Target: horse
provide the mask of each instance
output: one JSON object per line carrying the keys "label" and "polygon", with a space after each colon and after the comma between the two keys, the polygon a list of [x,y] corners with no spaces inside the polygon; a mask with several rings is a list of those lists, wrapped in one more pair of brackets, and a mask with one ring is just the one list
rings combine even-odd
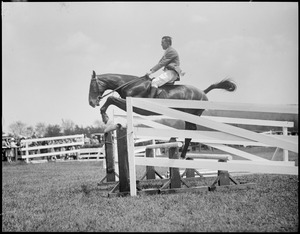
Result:
{"label": "horse", "polygon": [[[106,125],[109,119],[106,113],[107,108],[111,105],[115,105],[126,112],[126,97],[132,97],[149,98],[151,87],[151,83],[152,79],[146,75],[141,77],[122,74],[112,74],[112,73],[97,75],[95,71],[93,72],[90,84],[89,95],[89,105],[94,108],[99,105],[100,101],[103,97],[103,93],[107,90],[112,90],[117,92],[120,96],[120,98],[112,96],[109,96],[104,104],[100,109],[100,113],[103,121]],[[160,87],[155,97],[153,98],[168,99],[196,100],[203,101],[208,101],[206,94],[214,89],[222,89],[231,92],[235,91],[237,87],[235,83],[230,79],[224,79],[221,81],[211,85],[203,91],[191,85],[186,85],[166,84]],[[181,108],[178,110],[198,116],[199,116],[203,113],[204,109],[187,109]],[[152,115],[160,115],[156,113],[138,108],[133,108],[133,111],[138,114],[147,116]],[[181,154],[181,158],[185,158],[191,138],[186,138]],[[185,121],[185,130],[197,130],[196,124]]]}

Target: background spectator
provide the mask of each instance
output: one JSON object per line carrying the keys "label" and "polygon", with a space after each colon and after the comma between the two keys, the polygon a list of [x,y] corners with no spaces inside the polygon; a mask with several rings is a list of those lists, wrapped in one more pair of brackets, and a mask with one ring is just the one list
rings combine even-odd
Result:
{"label": "background spectator", "polygon": [[9,140],[10,150],[8,151],[7,158],[8,162],[11,162],[12,160],[12,158],[16,157],[16,152],[17,146],[14,138],[12,138]]}
{"label": "background spectator", "polygon": [[11,148],[9,142],[8,143],[7,139],[2,139],[2,159],[3,157],[8,160],[8,156],[11,150]]}

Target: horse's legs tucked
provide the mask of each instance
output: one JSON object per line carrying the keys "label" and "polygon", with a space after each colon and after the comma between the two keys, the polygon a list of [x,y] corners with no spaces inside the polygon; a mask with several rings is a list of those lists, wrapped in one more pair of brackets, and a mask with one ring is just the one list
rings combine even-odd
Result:
{"label": "horse's legs tucked", "polygon": [[[192,139],[190,138],[185,138],[185,141],[184,146],[181,153],[181,158],[183,158],[183,160],[186,156],[187,151],[190,143]],[[185,129],[188,130],[195,130],[197,129],[196,124],[191,123],[189,122],[185,122]]]}
{"label": "horse's legs tucked", "polygon": [[[100,108],[100,112],[102,117],[102,121],[106,124],[108,122],[109,118],[107,114],[106,113],[107,108],[113,103],[113,100],[111,100],[115,97],[111,96],[109,97],[108,97],[106,101],[102,107]],[[125,107],[126,109],[126,104],[124,105]]]}
{"label": "horse's legs tucked", "polygon": [[[107,108],[111,105],[114,105],[125,111],[126,111],[126,100],[121,98],[113,97],[115,96],[109,96],[103,106],[100,108],[100,112],[102,117],[103,122],[106,124],[108,122],[109,118],[107,114],[106,113]],[[133,110],[136,113],[142,115],[157,115],[157,113],[152,112],[138,108],[134,107]]]}

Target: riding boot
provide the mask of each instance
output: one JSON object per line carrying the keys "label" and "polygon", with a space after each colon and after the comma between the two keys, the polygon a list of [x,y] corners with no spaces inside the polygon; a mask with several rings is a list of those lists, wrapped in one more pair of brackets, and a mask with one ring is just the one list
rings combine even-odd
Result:
{"label": "riding boot", "polygon": [[151,87],[151,92],[149,98],[154,98],[157,92],[158,88],[154,87]]}

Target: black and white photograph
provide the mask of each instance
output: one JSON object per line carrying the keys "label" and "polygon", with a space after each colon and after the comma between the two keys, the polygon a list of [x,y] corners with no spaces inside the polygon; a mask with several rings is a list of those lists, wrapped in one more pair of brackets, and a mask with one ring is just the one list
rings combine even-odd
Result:
{"label": "black and white photograph", "polygon": [[2,232],[299,232],[298,161],[299,14],[297,2],[191,2],[187,1],[137,2],[115,1],[58,2],[4,1],[2,5],[2,226]]}

